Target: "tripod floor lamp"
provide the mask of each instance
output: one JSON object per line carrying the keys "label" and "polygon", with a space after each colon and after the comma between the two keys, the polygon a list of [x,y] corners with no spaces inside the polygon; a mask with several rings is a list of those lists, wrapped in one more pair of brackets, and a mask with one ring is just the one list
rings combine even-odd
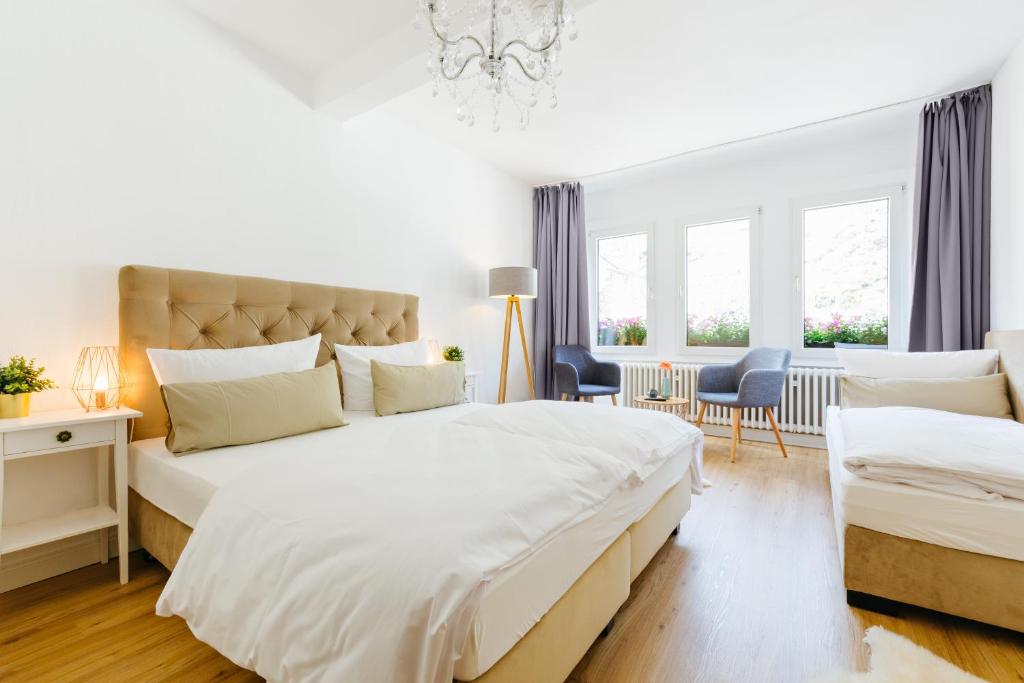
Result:
{"label": "tripod floor lamp", "polygon": [[522,298],[535,298],[537,289],[537,270],[530,267],[502,267],[489,270],[489,296],[493,298],[506,298],[506,308],[498,399],[498,403],[504,403],[506,399],[507,381],[512,313],[514,308],[517,317],[524,358],[525,367],[531,400],[535,398],[534,382],[520,303]]}

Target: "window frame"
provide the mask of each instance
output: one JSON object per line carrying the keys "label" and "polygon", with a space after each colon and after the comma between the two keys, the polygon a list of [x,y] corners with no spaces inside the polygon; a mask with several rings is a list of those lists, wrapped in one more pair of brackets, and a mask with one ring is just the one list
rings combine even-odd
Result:
{"label": "window frame", "polygon": [[[760,235],[762,209],[758,204],[726,210],[706,211],[675,220],[676,253],[674,265],[676,293],[675,299],[676,329],[675,351],[685,357],[719,357],[728,359],[741,357],[760,342],[762,310],[760,296],[760,254],[761,250]],[[726,347],[692,346],[688,344],[687,324],[688,316],[688,228],[732,221],[746,219],[750,221],[748,250],[749,286],[748,299],[750,326],[748,347]]]}
{"label": "window frame", "polygon": [[[655,233],[656,222],[652,221],[621,224],[615,227],[592,230],[587,232],[587,250],[590,327],[589,331],[591,351],[596,354],[617,355],[638,355],[653,354],[656,348],[655,307]],[[639,234],[645,234],[648,242],[647,255],[647,337],[645,346],[599,346],[597,342],[599,303],[600,292],[598,278],[598,244],[599,240]]]}
{"label": "window frame", "polygon": [[897,228],[901,223],[904,209],[902,200],[906,184],[867,187],[799,198],[791,201],[791,239],[793,246],[791,318],[791,343],[794,359],[813,362],[836,361],[835,348],[804,348],[805,256],[804,227],[804,211],[884,199],[889,201],[887,245],[888,331],[887,351],[906,350],[906,299],[910,272],[902,272],[900,265],[909,254]]}

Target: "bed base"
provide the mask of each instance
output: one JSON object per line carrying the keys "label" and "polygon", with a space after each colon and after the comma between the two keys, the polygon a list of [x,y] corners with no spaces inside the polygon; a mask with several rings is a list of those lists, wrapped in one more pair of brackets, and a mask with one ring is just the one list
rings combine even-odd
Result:
{"label": "bed base", "polygon": [[[470,683],[517,683],[522,681],[558,683],[565,680],[598,637],[609,634],[614,624],[614,616],[629,595],[630,585],[668,539],[678,533],[679,523],[690,506],[690,478],[688,474],[682,481],[667,492],[644,517],[629,528],[590,566],[532,629],[492,667]],[[139,545],[169,570],[174,568],[193,530],[131,489],[129,495],[130,528]]]}
{"label": "bed base", "polygon": [[[895,536],[853,525],[846,525],[844,531],[844,581],[848,597],[852,594],[856,601],[861,595],[876,599],[875,606],[879,607],[878,598],[917,606],[1018,631],[1024,633],[1024,600],[1014,598],[1024,595],[1024,562],[959,550]],[[885,612],[865,605],[865,609]]]}
{"label": "bed base", "polygon": [[901,616],[902,609],[906,604],[869,594],[852,590],[847,590],[846,601],[848,606],[873,612],[889,616],[897,617]]}
{"label": "bed base", "polygon": [[605,627],[600,633],[600,637],[604,638],[608,636],[611,632],[614,627],[615,621],[614,616],[608,623]]}
{"label": "bed base", "polygon": [[146,552],[170,571],[174,568],[193,530],[171,515],[165,512],[140,495],[133,489],[129,489],[129,528],[133,537]]}

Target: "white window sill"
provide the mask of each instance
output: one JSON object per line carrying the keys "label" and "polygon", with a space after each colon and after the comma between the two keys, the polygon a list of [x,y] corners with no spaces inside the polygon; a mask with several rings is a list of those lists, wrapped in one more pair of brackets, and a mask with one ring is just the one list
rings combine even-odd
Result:
{"label": "white window sill", "polygon": [[[718,354],[712,353],[687,355],[679,354],[667,356],[659,356],[645,349],[646,353],[616,353],[616,350],[601,350],[591,349],[594,356],[602,361],[610,361],[622,363],[631,362],[643,362],[658,363],[664,361],[676,364],[729,364],[734,363],[742,357],[743,353],[734,354],[724,353]],[[793,357],[791,365],[797,367],[839,368],[843,365],[833,355],[807,356],[796,352]]]}

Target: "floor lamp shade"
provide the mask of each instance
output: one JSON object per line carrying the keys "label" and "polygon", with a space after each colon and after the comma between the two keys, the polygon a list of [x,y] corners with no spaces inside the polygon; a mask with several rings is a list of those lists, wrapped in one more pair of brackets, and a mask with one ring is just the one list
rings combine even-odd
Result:
{"label": "floor lamp shade", "polygon": [[493,298],[503,298],[509,296],[517,296],[523,298],[537,298],[537,269],[530,267],[501,267],[490,269],[489,274],[489,296]]}
{"label": "floor lamp shade", "polygon": [[493,298],[506,298],[506,308],[498,400],[500,404],[506,400],[508,366],[512,316],[514,311],[518,324],[524,358],[524,362],[531,401],[535,397],[534,384],[520,302],[522,298],[537,298],[537,270],[530,267],[502,267],[489,270],[489,296]]}

